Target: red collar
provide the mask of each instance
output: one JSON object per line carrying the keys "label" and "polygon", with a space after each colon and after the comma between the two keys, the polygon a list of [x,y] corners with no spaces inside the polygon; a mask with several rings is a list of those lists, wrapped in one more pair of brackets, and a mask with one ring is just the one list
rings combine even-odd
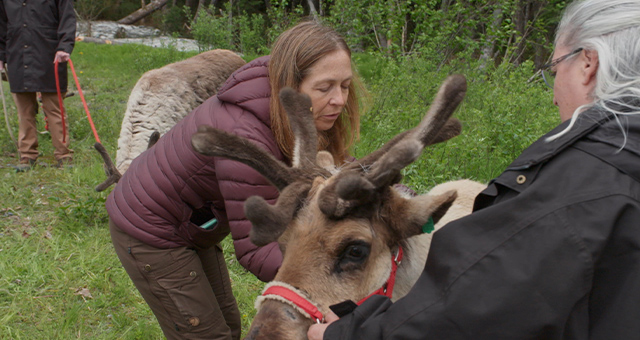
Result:
{"label": "red collar", "polygon": [[324,322],[324,317],[317,307],[307,299],[301,295],[297,292],[291,289],[284,286],[274,285],[267,288],[262,294],[262,296],[266,296],[271,295],[278,296],[292,303],[300,309],[308,314],[308,315],[314,322],[319,323]]}
{"label": "red collar", "polygon": [[392,254],[392,268],[390,273],[389,278],[385,284],[380,288],[358,302],[357,304],[360,305],[366,301],[369,297],[376,295],[382,295],[386,296],[391,299],[392,297],[394,287],[396,280],[396,276],[398,265],[400,264],[403,257],[403,249],[400,245],[397,253],[394,257]]}
{"label": "red collar", "polygon": [[[296,307],[305,312],[311,320],[317,323],[324,322],[324,317],[316,305],[309,301],[309,300],[293,289],[283,286],[273,282],[262,294],[263,297],[272,296],[278,296],[291,303]],[[397,269],[403,257],[403,248],[399,246],[397,255],[392,255],[392,268],[387,282],[379,289],[373,292],[356,304],[360,305],[361,304],[373,295],[383,295],[392,298],[393,291],[396,280]]]}

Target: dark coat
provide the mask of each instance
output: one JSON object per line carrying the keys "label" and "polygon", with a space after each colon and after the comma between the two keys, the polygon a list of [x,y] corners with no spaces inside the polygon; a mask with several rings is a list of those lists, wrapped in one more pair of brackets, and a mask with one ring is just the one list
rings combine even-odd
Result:
{"label": "dark coat", "polygon": [[[627,129],[628,139],[623,149],[622,131],[615,121],[595,111],[584,112],[568,134],[553,142],[546,142],[544,137],[532,145],[477,197],[473,214],[449,224],[434,234],[425,270],[410,293],[393,304],[386,298],[374,297],[328,328],[324,339],[640,339],[640,218],[640,119],[638,115],[620,118]],[[553,135],[567,126],[566,121],[548,135]]]}
{"label": "dark coat", "polygon": [[[264,281],[273,279],[282,262],[282,255],[276,243],[261,247],[254,246],[249,240],[250,222],[246,219],[243,208],[244,201],[250,196],[259,195],[273,203],[278,196],[278,190],[255,170],[241,163],[222,158],[201,155],[192,149],[191,137],[200,125],[209,125],[246,138],[273,154],[276,159],[284,161],[284,157],[277,145],[271,129],[269,104],[271,91],[268,79],[268,57],[261,57],[247,64],[232,74],[216,95],[206,101],[179,122],[153,146],[135,159],[107,199],[106,205],[111,220],[122,230],[136,239],[158,248],[172,248],[182,246],[198,248],[208,248],[223,239],[230,231],[234,240],[235,252],[240,264]],[[198,226],[215,216],[220,221],[214,230],[205,230]]]}
{"label": "dark coat", "polygon": [[[57,92],[55,81],[54,58],[57,51],[63,51],[71,54],[74,46],[76,27],[76,20],[72,0],[0,0],[0,60],[7,63],[11,92]],[[67,63],[59,64],[60,87],[63,92],[67,90]]]}

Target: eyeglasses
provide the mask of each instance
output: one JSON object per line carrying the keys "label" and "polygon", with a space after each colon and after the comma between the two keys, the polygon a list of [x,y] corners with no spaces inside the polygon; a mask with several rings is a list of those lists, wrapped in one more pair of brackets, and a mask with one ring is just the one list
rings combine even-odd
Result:
{"label": "eyeglasses", "polygon": [[561,62],[567,59],[572,56],[577,54],[583,50],[583,48],[579,48],[569,53],[554,60],[550,63],[546,64],[541,67],[541,73],[544,81],[546,85],[552,89],[554,88],[554,84],[556,72],[553,68]]}

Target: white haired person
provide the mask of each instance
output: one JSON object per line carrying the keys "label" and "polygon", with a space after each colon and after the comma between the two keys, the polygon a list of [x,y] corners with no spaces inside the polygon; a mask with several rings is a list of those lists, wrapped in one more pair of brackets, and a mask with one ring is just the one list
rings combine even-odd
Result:
{"label": "white haired person", "polygon": [[339,319],[334,315],[328,318],[329,324],[311,326],[308,334],[310,339],[567,339],[640,339],[640,159],[640,0],[585,0],[572,2],[565,11],[557,31],[553,58],[544,74],[549,85],[554,77],[554,102],[559,108],[562,124],[528,148],[475,199],[474,213],[464,218],[450,223],[434,234],[428,259],[423,273],[410,293],[393,304],[387,297],[372,297],[352,312]]}

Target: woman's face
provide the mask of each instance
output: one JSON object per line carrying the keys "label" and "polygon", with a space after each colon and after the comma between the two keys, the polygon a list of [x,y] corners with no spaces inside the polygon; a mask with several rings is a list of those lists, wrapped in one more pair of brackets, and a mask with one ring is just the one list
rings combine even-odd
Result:
{"label": "woman's face", "polygon": [[329,130],[340,116],[346,104],[349,93],[349,86],[352,80],[353,75],[351,67],[351,61],[349,55],[344,50],[338,50],[325,56],[316,62],[310,70],[309,74],[303,79],[300,85],[299,91],[310,96],[312,103],[313,112],[315,123],[317,130],[322,131]]}
{"label": "woman's face", "polygon": [[[595,76],[598,65],[597,53],[594,51],[583,50],[577,54],[557,64],[554,68],[556,74],[554,86],[554,104],[558,106],[561,120],[563,122],[571,118],[577,108],[583,105],[591,103],[593,99],[591,94],[595,86]],[[553,59],[554,60],[572,52],[569,48],[560,45],[555,48]]]}

